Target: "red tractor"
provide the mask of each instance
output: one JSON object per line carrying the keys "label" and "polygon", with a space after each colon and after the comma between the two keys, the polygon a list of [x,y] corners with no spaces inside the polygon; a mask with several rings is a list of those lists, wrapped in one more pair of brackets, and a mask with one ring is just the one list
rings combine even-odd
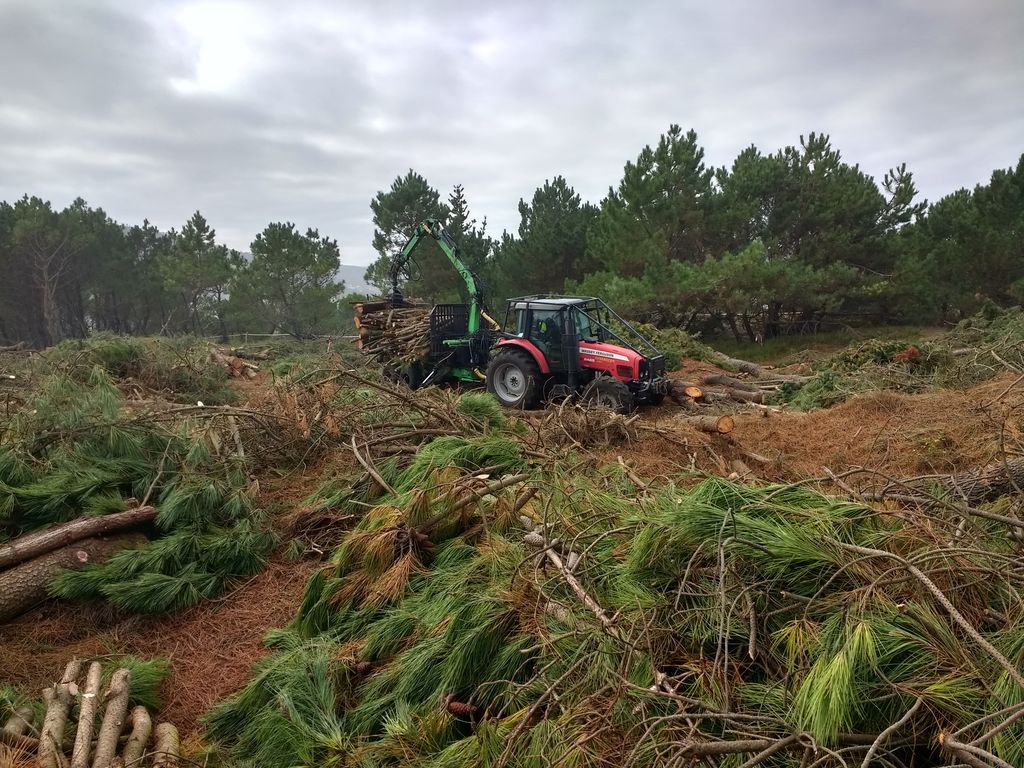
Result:
{"label": "red tractor", "polygon": [[620,412],[630,411],[638,403],[660,404],[667,391],[664,358],[649,341],[599,299],[591,297],[540,295],[508,300],[504,328],[492,351],[486,374],[487,388],[504,406],[532,409],[544,400],[579,392],[583,400],[606,406]]}
{"label": "red tractor", "polygon": [[457,245],[439,222],[429,219],[422,223],[389,267],[393,294],[381,305],[386,308],[407,307],[398,284],[420,241],[432,237],[463,279],[470,299],[469,304],[439,304],[430,309],[428,350],[422,359],[396,367],[385,361],[391,375],[414,388],[448,381],[477,382],[485,379],[488,390],[506,407],[533,408],[548,399],[578,394],[584,399],[625,413],[639,403],[660,404],[668,389],[664,359],[652,343],[599,299],[590,297],[542,295],[509,299],[503,328],[487,314],[479,280],[460,258]]}

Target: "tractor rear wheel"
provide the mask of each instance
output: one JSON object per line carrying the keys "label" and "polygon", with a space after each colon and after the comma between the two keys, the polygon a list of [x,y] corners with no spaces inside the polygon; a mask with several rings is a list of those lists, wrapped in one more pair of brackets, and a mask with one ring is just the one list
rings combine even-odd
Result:
{"label": "tractor rear wheel", "polygon": [[596,378],[584,387],[581,396],[583,401],[589,404],[608,408],[618,413],[625,414],[635,409],[635,401],[633,395],[624,383],[609,376],[602,375]]}
{"label": "tractor rear wheel", "polygon": [[529,353],[519,350],[502,350],[489,363],[486,374],[486,391],[493,393],[503,407],[527,409],[535,408],[541,400],[541,375],[537,363]]}

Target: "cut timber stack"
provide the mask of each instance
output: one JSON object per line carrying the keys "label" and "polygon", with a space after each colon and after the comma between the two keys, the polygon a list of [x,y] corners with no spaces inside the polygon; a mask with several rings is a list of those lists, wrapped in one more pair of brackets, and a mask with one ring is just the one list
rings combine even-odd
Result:
{"label": "cut timber stack", "polygon": [[34,756],[38,768],[57,768],[68,765],[72,768],[107,768],[114,766],[177,766],[180,758],[180,741],[175,727],[168,723],[159,723],[154,730],[152,717],[144,705],[130,709],[132,674],[126,667],[115,670],[105,691],[101,691],[102,669],[100,662],[92,662],[83,677],[83,662],[75,659],[67,664],[61,679],[43,691],[45,713],[41,723],[34,722],[32,708],[22,708],[12,713],[0,733],[0,765],[21,764],[23,758]]}
{"label": "cut timber stack", "polygon": [[230,376],[234,378],[243,377],[250,379],[254,378],[259,370],[259,366],[246,361],[241,357],[230,354],[230,350],[211,345],[209,349],[208,358],[210,362],[223,366]]}
{"label": "cut timber stack", "polygon": [[415,304],[403,307],[394,307],[387,301],[359,303],[355,304],[355,322],[358,332],[358,346],[365,352],[385,364],[400,362],[408,364],[425,358],[429,353],[430,309],[424,305]]}

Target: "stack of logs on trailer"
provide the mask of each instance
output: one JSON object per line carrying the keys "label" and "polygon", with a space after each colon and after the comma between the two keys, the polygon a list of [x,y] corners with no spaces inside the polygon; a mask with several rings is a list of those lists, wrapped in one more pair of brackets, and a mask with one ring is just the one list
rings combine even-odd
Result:
{"label": "stack of logs on trailer", "polygon": [[406,302],[402,307],[395,307],[389,300],[355,303],[354,308],[354,319],[358,335],[357,344],[359,348],[384,364],[412,363],[425,358],[429,355],[430,308],[423,303]]}

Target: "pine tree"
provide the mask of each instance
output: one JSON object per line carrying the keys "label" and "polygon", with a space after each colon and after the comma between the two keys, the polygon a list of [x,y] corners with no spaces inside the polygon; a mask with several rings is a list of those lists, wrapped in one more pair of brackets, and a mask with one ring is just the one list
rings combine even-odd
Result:
{"label": "pine tree", "polygon": [[239,254],[216,242],[216,233],[199,211],[196,211],[175,239],[172,251],[163,258],[161,265],[161,272],[168,287],[180,294],[188,313],[190,330],[199,335],[212,324],[216,325],[222,337],[226,338],[225,306],[227,295],[227,286],[235,270],[240,266],[241,260]]}
{"label": "pine tree", "polygon": [[510,293],[542,293],[563,291],[567,280],[579,280],[584,274],[587,233],[597,215],[596,207],[583,201],[563,177],[557,176],[535,191],[529,203],[521,199],[519,203],[520,222],[516,237],[505,235],[500,248],[501,265],[504,275],[504,284]]}
{"label": "pine tree", "polygon": [[[383,293],[390,292],[389,266],[393,257],[399,253],[420,222],[427,218],[435,218],[444,222],[448,215],[448,208],[441,202],[439,193],[429,185],[424,177],[410,169],[406,175],[397,177],[387,192],[380,191],[370,203],[375,227],[373,246],[380,256],[367,270],[365,279]],[[427,281],[428,289],[430,278],[442,269],[442,262],[447,263],[443,254],[434,242],[424,242],[417,250],[411,291],[423,293],[425,298],[436,298],[418,290],[415,277],[420,276]]]}
{"label": "pine tree", "polygon": [[675,260],[698,261],[705,255],[705,217],[712,193],[712,172],[704,165],[704,149],[699,146],[696,133],[691,130],[684,134],[678,125],[673,125],[660,138],[656,148],[645,147],[634,162],[627,162],[618,189],[611,189],[603,202],[588,244],[588,255],[596,269],[607,269],[626,276],[640,276],[647,270]]}
{"label": "pine tree", "polygon": [[251,243],[252,261],[239,272],[232,286],[232,311],[267,322],[272,330],[283,329],[300,339],[333,326],[336,314],[335,302],[344,289],[344,285],[335,281],[340,262],[340,252],[336,241],[320,235],[316,229],[309,229],[302,235],[291,222],[269,224]]}

